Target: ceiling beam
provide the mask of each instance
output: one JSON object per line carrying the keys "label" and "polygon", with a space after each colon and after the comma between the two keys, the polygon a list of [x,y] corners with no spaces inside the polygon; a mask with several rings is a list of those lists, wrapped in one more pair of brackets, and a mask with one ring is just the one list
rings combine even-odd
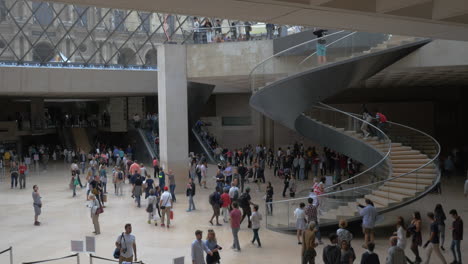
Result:
{"label": "ceiling beam", "polygon": [[433,19],[439,20],[443,20],[462,15],[467,14],[468,14],[468,1],[466,0],[452,0],[448,2],[447,0],[434,0]]}
{"label": "ceiling beam", "polygon": [[434,0],[376,0],[376,11],[379,13],[388,13],[394,11],[395,11],[413,6],[425,3],[431,2]]}

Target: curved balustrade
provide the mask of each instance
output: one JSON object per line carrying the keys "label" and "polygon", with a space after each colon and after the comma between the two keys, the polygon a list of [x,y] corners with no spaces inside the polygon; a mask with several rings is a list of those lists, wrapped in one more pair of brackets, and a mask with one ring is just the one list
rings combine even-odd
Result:
{"label": "curved balustrade", "polygon": [[[366,79],[430,41],[422,39],[384,34],[374,34],[345,31],[339,31],[318,39],[311,40],[281,52],[267,59],[253,69],[250,76],[253,94],[250,101],[252,107],[272,119],[323,145],[362,163],[364,167],[362,172],[345,179],[335,175],[333,184],[327,187],[325,193],[318,196],[312,195],[319,204],[319,221],[321,225],[333,225],[343,218],[352,221],[360,219],[358,204],[363,204],[366,198],[372,200],[379,212],[383,213],[404,205],[422,197],[432,189],[440,180],[440,174],[435,163],[440,151],[440,146],[433,138],[421,131],[395,123],[381,129],[371,123],[366,122],[354,114],[345,112],[319,102]],[[302,202],[307,203],[308,197],[272,202],[273,214],[266,217],[268,228],[294,230],[293,210]],[[360,129],[364,121],[373,135],[366,139]]]}

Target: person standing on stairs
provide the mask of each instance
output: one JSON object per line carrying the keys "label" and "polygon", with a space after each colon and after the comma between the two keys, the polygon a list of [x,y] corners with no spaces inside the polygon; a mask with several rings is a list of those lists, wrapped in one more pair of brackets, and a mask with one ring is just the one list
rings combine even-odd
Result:
{"label": "person standing on stairs", "polygon": [[372,120],[372,116],[365,105],[363,105],[363,112],[362,119],[366,122],[362,122],[361,129],[361,130],[363,133],[365,139],[370,135],[369,126]]}
{"label": "person standing on stairs", "polygon": [[376,118],[378,122],[377,128],[378,127],[382,132],[378,131],[378,137],[379,141],[384,141],[384,134],[386,134],[387,133],[388,121],[387,117],[378,110],[376,112]]}

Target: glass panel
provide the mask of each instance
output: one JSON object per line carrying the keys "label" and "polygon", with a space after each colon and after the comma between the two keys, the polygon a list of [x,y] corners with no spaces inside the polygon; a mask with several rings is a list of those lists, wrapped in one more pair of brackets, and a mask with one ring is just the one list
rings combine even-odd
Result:
{"label": "glass panel", "polygon": [[52,10],[48,3],[42,2],[32,2],[33,12],[35,13],[34,18],[34,23],[44,25],[46,25],[50,24],[53,20],[54,15]]}

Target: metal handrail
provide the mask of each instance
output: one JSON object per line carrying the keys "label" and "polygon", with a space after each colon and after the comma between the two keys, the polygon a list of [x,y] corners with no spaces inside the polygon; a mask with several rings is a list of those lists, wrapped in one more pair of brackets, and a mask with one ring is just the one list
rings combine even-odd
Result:
{"label": "metal handrail", "polygon": [[[368,125],[372,127],[385,136],[389,145],[388,151],[385,154],[380,161],[376,163],[372,166],[360,173],[352,177],[340,182],[333,185],[325,188],[325,190],[331,189],[347,182],[355,179],[361,176],[375,168],[387,160],[391,153],[391,149],[392,147],[390,138],[380,129],[374,125],[358,117],[356,117],[344,111],[335,108],[325,104],[319,102],[319,104],[325,106],[323,107],[315,107],[317,108],[329,111],[333,111],[338,112],[351,117],[368,124]],[[389,171],[389,175],[392,175],[392,167],[390,163]]]}
{"label": "metal handrail", "polygon": [[273,58],[278,56],[291,50],[301,46],[305,45],[309,43],[315,42],[321,39],[341,33],[345,32],[345,30],[341,30],[328,35],[323,36],[319,38],[313,39],[299,44],[284,50],[273,55],[265,59],[258,64],[253,68],[249,74],[249,79],[251,79],[254,72],[258,67],[262,65],[266,62]]}
{"label": "metal handrail", "polygon": [[[316,196],[318,197],[324,197],[341,193],[365,188],[371,186],[375,186],[379,184],[394,180],[414,173],[418,171],[435,162],[439,156],[441,151],[440,143],[431,136],[424,132],[414,128],[408,127],[408,126],[393,122],[390,123],[404,127],[422,134],[433,140],[438,148],[437,152],[433,158],[426,163],[415,169],[409,172],[403,174],[399,176],[391,177],[390,178],[373,183],[369,184],[338,191],[326,193]],[[303,198],[298,198],[283,200],[275,201],[267,203],[267,204],[271,203],[272,204],[288,202],[292,202],[302,200],[307,197],[301,197]],[[440,180],[440,174],[435,182],[437,184]],[[348,113],[355,116],[359,114],[353,113]],[[429,191],[426,191],[422,193],[423,195]]]}

